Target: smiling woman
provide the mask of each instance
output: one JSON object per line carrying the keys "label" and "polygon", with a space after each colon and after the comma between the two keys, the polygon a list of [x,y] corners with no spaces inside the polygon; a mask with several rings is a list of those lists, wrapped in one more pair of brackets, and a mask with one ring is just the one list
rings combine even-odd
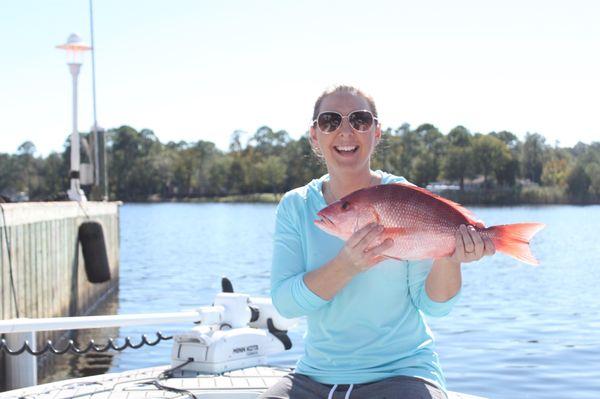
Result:
{"label": "smiling woman", "polygon": [[449,313],[459,295],[461,284],[461,263],[473,261],[493,252],[493,245],[474,230],[461,227],[456,234],[458,246],[452,254],[436,260],[406,261],[385,258],[381,255],[393,246],[393,239],[383,236],[384,227],[374,222],[354,231],[344,240],[328,235],[313,223],[322,208],[357,190],[380,184],[406,182],[405,178],[370,169],[370,159],[382,135],[374,100],[353,86],[339,86],[323,93],[315,103],[309,137],[314,151],[322,157],[329,173],[284,195],[277,209],[271,281],[273,302],[281,314],[287,317],[307,316],[307,330],[304,354],[298,362],[295,372],[286,376],[264,394],[262,398],[292,398],[333,397],[374,398],[387,397],[418,399],[445,398],[445,381],[434,347],[433,336],[422,315],[443,316]]}
{"label": "smiling woman", "polygon": [[[325,161],[332,183],[326,182],[323,187],[330,199],[339,198],[359,188],[377,183],[379,179],[370,169],[370,158],[376,145],[381,137],[381,128],[378,122],[375,104],[372,98],[355,88],[348,86],[339,86],[322,94],[315,103],[313,114],[313,121],[310,131],[311,144],[316,153],[322,156]],[[348,187],[341,186],[347,180],[343,176],[353,174],[352,185]],[[333,192],[332,186],[340,186],[340,192]]]}

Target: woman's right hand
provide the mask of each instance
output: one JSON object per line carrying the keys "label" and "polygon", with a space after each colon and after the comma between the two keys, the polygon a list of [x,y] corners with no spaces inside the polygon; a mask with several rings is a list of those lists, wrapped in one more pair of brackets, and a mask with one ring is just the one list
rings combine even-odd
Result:
{"label": "woman's right hand", "polygon": [[348,271],[354,275],[369,269],[386,258],[381,254],[393,246],[393,241],[390,237],[384,240],[378,245],[374,246],[372,245],[380,239],[384,230],[383,226],[375,223],[370,223],[357,231],[349,238],[337,257],[340,262],[348,266]]}

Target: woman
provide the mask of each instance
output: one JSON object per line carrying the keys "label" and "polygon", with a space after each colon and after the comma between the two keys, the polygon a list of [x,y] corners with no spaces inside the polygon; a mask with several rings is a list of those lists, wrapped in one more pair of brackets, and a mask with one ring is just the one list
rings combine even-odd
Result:
{"label": "woman", "polygon": [[317,212],[327,205],[358,189],[374,185],[406,181],[401,177],[370,169],[370,158],[381,136],[381,130],[374,101],[355,87],[339,86],[322,94],[315,104],[310,136],[313,149],[325,160],[328,174],[286,194],[277,209],[272,272],[272,297],[275,307],[286,317],[307,316],[307,330],[305,338],[305,353],[298,362],[295,372],[285,377],[263,394],[261,398],[445,398],[445,381],[434,348],[432,335],[423,318],[423,313],[433,317],[446,315],[458,298],[461,286],[461,264],[477,260],[494,252],[492,241],[485,240],[471,227],[461,226],[456,235],[457,249],[451,257],[428,261],[410,262],[382,259],[381,254],[394,243],[389,239],[373,247],[383,228],[377,225],[369,225],[357,231],[345,242],[325,233],[314,225]]}

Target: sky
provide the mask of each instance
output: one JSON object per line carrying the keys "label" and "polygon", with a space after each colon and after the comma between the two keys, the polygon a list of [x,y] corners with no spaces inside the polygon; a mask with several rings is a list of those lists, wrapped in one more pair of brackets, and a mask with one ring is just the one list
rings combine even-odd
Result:
{"label": "sky", "polygon": [[[522,139],[527,132],[541,133],[550,145],[568,146],[600,140],[599,113],[600,69],[600,2],[592,0],[416,1],[321,1],[95,0],[94,17],[98,124],[108,129],[124,125],[152,129],[162,142],[207,140],[226,150],[234,129],[252,134],[262,125],[287,131],[295,140],[308,130],[314,102],[323,90],[335,84],[353,84],[374,97],[383,128],[432,123],[444,133],[461,124],[473,132],[510,131]],[[23,141],[32,140],[41,156],[61,149],[72,127],[71,79],[64,52],[55,48],[74,32],[90,43],[89,0],[0,0],[0,152],[14,153]],[[89,131],[93,122],[91,56],[85,55],[79,79],[79,131]]]}

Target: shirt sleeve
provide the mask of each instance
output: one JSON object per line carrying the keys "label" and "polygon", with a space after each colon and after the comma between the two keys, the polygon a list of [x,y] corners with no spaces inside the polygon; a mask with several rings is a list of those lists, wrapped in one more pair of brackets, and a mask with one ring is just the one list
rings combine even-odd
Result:
{"label": "shirt sleeve", "polygon": [[461,291],[447,301],[443,302],[437,302],[430,298],[425,287],[425,282],[433,264],[433,260],[424,260],[420,261],[408,261],[408,280],[410,296],[414,305],[426,315],[434,317],[442,317],[449,314],[455,303],[459,299]]}
{"label": "shirt sleeve", "polygon": [[284,197],[277,208],[271,274],[271,295],[273,304],[282,316],[292,318],[306,315],[322,307],[328,302],[311,291],[304,282],[304,276],[306,272],[298,212],[291,207],[290,198]]}

